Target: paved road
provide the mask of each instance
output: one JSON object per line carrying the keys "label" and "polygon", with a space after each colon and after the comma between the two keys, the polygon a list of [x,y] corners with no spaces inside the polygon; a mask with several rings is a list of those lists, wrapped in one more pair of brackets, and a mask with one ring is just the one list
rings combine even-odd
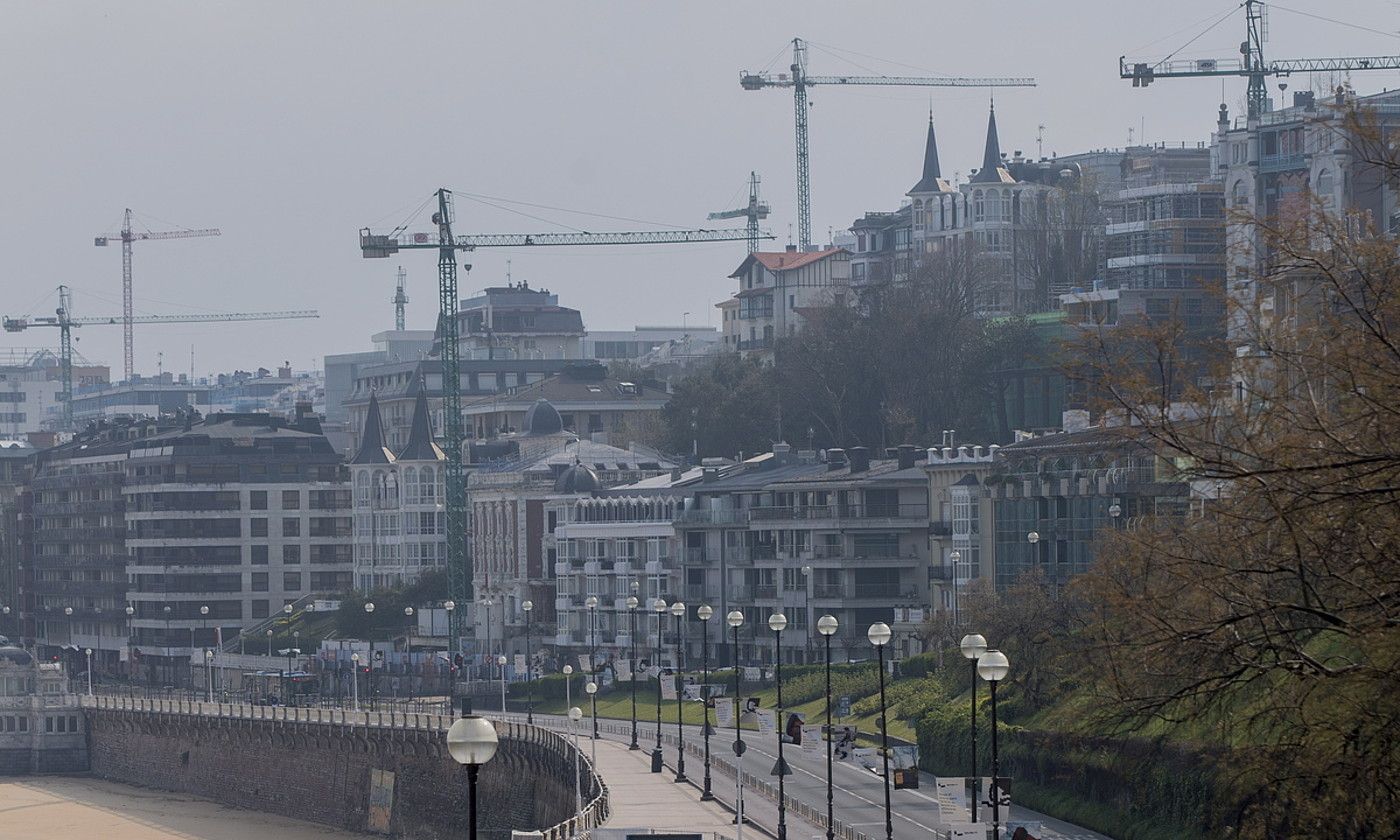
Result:
{"label": "paved road", "polygon": [[[884,840],[884,786],[881,777],[852,762],[834,763],[833,802],[836,818],[859,832],[877,840]],[[942,840],[934,825],[937,818],[934,777],[924,772],[920,789],[891,790],[894,840]],[[787,744],[783,756],[794,773],[784,781],[787,795],[824,814],[826,805],[826,776],[825,751],[813,754]],[[1014,805],[1004,819],[1040,823],[1043,831],[1036,836],[1044,840],[1111,840],[1106,836]],[[768,775],[776,762],[777,748],[773,735],[762,739],[757,732],[745,731],[744,740],[748,747],[744,760],[744,772],[759,775],[776,784],[776,778]],[[720,730],[711,737],[712,762],[734,763],[731,746],[734,736],[732,730]],[[713,788],[723,801],[732,803],[734,791],[733,775],[713,772]],[[650,750],[655,741],[655,724],[637,724],[643,748]],[[687,756],[687,776],[698,785],[703,775],[703,765],[692,756]],[[569,724],[566,718],[536,714],[534,722],[564,729]],[[688,744],[701,744],[700,727],[686,726],[684,735]],[[677,751],[668,741],[662,748],[668,765],[672,765]],[[808,840],[810,835],[796,834],[790,817],[789,840]],[[758,813],[759,798],[745,794],[751,812]],[[676,730],[675,724],[662,725],[663,736],[674,737]],[[626,740],[628,736],[604,731],[604,738]],[[762,802],[764,812],[777,810],[771,803]],[[621,729],[630,729],[630,721],[621,721]],[[984,809],[978,816],[990,819]]]}

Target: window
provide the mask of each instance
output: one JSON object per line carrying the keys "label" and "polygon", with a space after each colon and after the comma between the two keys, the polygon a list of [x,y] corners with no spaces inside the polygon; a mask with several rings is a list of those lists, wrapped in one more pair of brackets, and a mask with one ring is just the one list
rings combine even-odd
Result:
{"label": "window", "polygon": [[283,582],[283,592],[293,592],[300,591],[302,587],[302,576],[300,572],[285,572]]}
{"label": "window", "polygon": [[269,614],[269,600],[253,600],[251,606],[251,615],[253,619],[267,618]]}
{"label": "window", "polygon": [[250,519],[250,535],[253,537],[268,537],[268,519],[259,517]]}
{"label": "window", "polygon": [[974,218],[975,221],[983,221],[985,214],[985,209],[984,194],[982,190],[978,189],[973,192]]}
{"label": "window", "polygon": [[253,510],[266,510],[268,506],[267,491],[250,491],[249,496],[249,508]]}
{"label": "window", "polygon": [[[267,572],[255,572],[251,574],[250,586],[253,592],[264,592],[268,591],[268,585],[269,577]],[[254,609],[254,617],[258,617]]]}
{"label": "window", "polygon": [[282,502],[281,506],[283,510],[299,510],[301,505],[301,494],[299,490],[284,490],[282,493]]}
{"label": "window", "polygon": [[295,537],[300,536],[300,519],[294,517],[282,518],[282,537]]}
{"label": "window", "polygon": [[268,545],[253,545],[251,548],[251,563],[255,565],[266,565],[269,561]]}
{"label": "window", "polygon": [[301,545],[283,545],[283,564],[301,564]]}

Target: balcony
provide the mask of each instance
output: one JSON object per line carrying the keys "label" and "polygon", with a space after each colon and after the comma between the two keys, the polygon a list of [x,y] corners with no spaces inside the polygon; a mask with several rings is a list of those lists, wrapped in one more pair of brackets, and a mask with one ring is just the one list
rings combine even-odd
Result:
{"label": "balcony", "polygon": [[706,510],[701,510],[684,510],[677,513],[673,523],[678,526],[706,527],[740,526],[749,524],[749,510],[722,509]]}
{"label": "balcony", "polygon": [[817,599],[841,599],[845,597],[845,587],[841,584],[819,583],[813,585],[813,597]]}
{"label": "balcony", "polygon": [[749,509],[752,524],[766,526],[789,522],[818,522],[851,527],[918,527],[928,522],[928,506],[924,504],[883,504],[879,505],[818,505],[757,507]]}
{"label": "balcony", "polygon": [[[771,349],[773,346],[773,338],[758,338],[754,339],[739,340],[737,349],[750,351]],[[759,317],[771,317],[771,312],[769,315]]]}
{"label": "balcony", "polygon": [[777,587],[774,585],[757,585],[752,588],[752,598],[759,600],[773,600],[777,598]]}

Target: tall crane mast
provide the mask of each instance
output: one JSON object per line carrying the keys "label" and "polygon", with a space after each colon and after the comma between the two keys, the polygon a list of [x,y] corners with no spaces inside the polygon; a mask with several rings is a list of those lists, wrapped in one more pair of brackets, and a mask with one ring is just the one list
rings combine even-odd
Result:
{"label": "tall crane mast", "polygon": [[1120,78],[1132,81],[1133,87],[1147,87],[1157,79],[1236,76],[1247,78],[1248,117],[1259,117],[1267,107],[1266,76],[1286,77],[1296,72],[1345,72],[1367,70],[1400,69],[1400,55],[1356,57],[1288,59],[1267,61],[1264,56],[1264,45],[1267,41],[1268,29],[1267,6],[1260,0],[1244,0],[1246,37],[1240,46],[1240,59],[1173,59],[1169,57],[1156,61],[1130,61],[1124,56],[1120,56]]}
{"label": "tall crane mast", "polygon": [[156,324],[275,320],[319,318],[317,310],[302,310],[247,313],[218,313],[175,315],[115,316],[72,317],[71,290],[65,285],[59,285],[59,303],[54,316],[3,318],[3,329],[7,332],[19,332],[36,327],[57,327],[60,332],[61,398],[63,405],[63,426],[66,431],[72,431],[72,329],[80,326],[142,323]]}
{"label": "tall crane mast", "polygon": [[397,286],[395,295],[392,300],[395,306],[395,329],[401,332],[405,330],[405,307],[409,300],[406,294],[405,289],[406,271],[399,265],[397,275]]}
{"label": "tall crane mast", "polygon": [[[454,212],[452,191],[441,187],[436,193],[438,209],[432,217],[437,233],[406,233],[401,227],[387,234],[374,234],[368,228],[360,229],[360,246],[364,258],[386,258],[404,249],[436,249],[438,253],[439,285],[439,311],[437,327],[442,367],[443,426],[446,496],[447,562],[451,597],[461,604],[472,602],[472,572],[466,557],[466,485],[462,451],[465,436],[461,411],[457,260],[456,251],[472,251],[480,247],[533,247],[603,245],[632,245],[707,242],[747,241],[748,230],[674,230],[606,233],[456,234],[453,230]],[[450,613],[457,625],[450,629],[457,637],[466,609]],[[761,238],[772,239],[771,234],[763,233]]]}
{"label": "tall crane mast", "polygon": [[[217,236],[222,235],[219,229],[186,230],[157,232],[139,232],[132,229],[133,211],[126,207],[120,234],[122,253],[123,312],[124,375],[129,382],[134,372],[134,342],[133,291],[132,248],[134,241],[158,240]],[[111,237],[104,235],[95,237],[94,244],[99,247],[107,246]]]}
{"label": "tall crane mast", "polygon": [[1027,77],[1008,77],[986,78],[958,77],[850,76],[812,76],[807,73],[807,44],[801,38],[794,38],[792,63],[788,74],[752,73],[746,70],[740,72],[740,85],[745,90],[754,91],[766,88],[791,88],[794,93],[799,245],[803,251],[811,245],[810,193],[808,142],[808,88],[817,85],[963,87],[1035,87],[1035,79]]}
{"label": "tall crane mast", "polygon": [[730,210],[708,213],[708,220],[723,220],[742,217],[746,219],[747,245],[749,254],[757,252],[759,239],[759,221],[766,218],[770,212],[770,206],[759,199],[759,188],[760,180],[756,173],[751,171],[749,182],[749,198],[747,206]]}

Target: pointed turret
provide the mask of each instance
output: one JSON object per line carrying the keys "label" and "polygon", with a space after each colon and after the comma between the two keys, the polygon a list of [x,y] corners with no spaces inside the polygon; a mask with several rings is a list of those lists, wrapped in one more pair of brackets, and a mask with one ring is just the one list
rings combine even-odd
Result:
{"label": "pointed turret", "polygon": [[984,151],[984,158],[981,169],[970,179],[970,183],[1014,183],[1015,181],[1003,164],[1000,148],[995,116],[994,104],[990,107],[987,133]]}
{"label": "pointed turret", "polygon": [[396,458],[386,445],[382,422],[376,396],[372,391],[368,407],[360,448],[350,463],[355,464],[393,464]]}
{"label": "pointed turret", "polygon": [[930,110],[926,141],[926,146],[921,180],[907,193],[911,195],[918,193],[939,192],[947,189],[947,184],[941,177],[941,173],[932,111]]}
{"label": "pointed turret", "polygon": [[409,437],[406,444],[397,456],[397,461],[445,461],[445,453],[433,440],[430,422],[430,413],[426,390],[420,382],[413,412]]}

